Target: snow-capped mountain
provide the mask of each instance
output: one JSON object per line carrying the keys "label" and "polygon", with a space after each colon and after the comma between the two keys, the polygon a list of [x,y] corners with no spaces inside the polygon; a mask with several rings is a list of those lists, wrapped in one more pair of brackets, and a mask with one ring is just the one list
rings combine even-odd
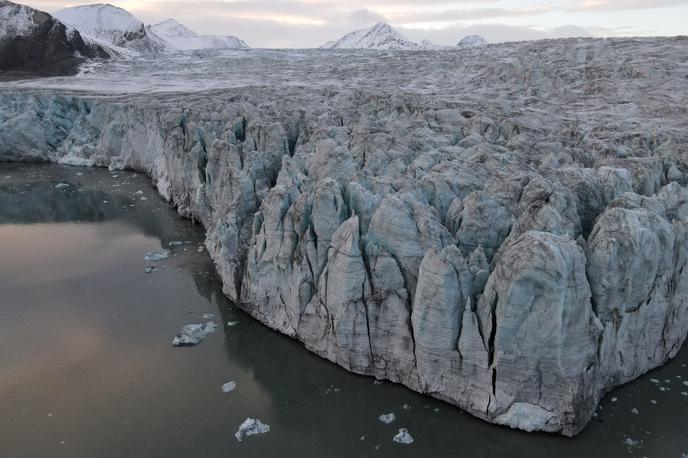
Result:
{"label": "snow-capped mountain", "polygon": [[78,31],[65,25],[47,13],[22,5],[0,0],[0,73],[9,71],[43,75],[60,75],[76,73],[79,64],[86,58],[106,58],[110,55],[100,46],[85,42]]}
{"label": "snow-capped mountain", "polygon": [[180,51],[206,49],[248,49],[249,47],[245,42],[234,36],[200,35],[186,27],[174,19],[169,19],[154,25],[146,27],[148,32],[168,44],[169,48]]}
{"label": "snow-capped mountain", "polygon": [[482,37],[478,35],[469,35],[460,40],[457,46],[461,48],[483,46],[488,44],[487,40]]}
{"label": "snow-capped mountain", "polygon": [[408,39],[389,25],[385,23],[381,22],[368,29],[358,30],[350,33],[337,40],[326,43],[322,48],[331,49],[365,49],[388,50],[416,50],[421,49],[420,45]]}
{"label": "snow-capped mountain", "polygon": [[159,52],[167,50],[166,44],[156,37],[149,36],[143,22],[124,9],[107,4],[94,4],[71,7],[54,12],[54,16],[62,22],[77,29],[85,39],[90,39],[97,43],[144,53]]}

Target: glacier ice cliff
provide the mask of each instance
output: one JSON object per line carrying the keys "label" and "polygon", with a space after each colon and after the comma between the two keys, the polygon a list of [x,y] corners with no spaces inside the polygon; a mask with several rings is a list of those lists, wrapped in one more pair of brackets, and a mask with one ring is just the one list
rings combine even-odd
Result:
{"label": "glacier ice cliff", "polygon": [[574,435],[586,426],[603,394],[676,356],[688,332],[688,61],[687,38],[665,39],[557,40],[438,52],[249,51],[242,54],[218,53],[156,61],[117,62],[77,77],[0,85],[0,159],[50,161],[146,171],[159,191],[182,215],[201,221],[207,231],[207,245],[229,297],[261,322],[302,342],[311,351],[354,372],[391,380],[458,406],[487,421],[524,429]]}

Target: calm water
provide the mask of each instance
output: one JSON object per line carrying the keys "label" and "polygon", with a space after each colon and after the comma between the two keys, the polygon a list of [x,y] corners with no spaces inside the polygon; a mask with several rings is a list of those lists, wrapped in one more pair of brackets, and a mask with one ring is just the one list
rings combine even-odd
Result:
{"label": "calm water", "polygon": [[[369,378],[353,375],[307,352],[297,343],[258,324],[225,299],[209,258],[196,249],[203,240],[203,228],[181,218],[159,197],[142,174],[57,166],[0,164],[0,457],[258,457],[441,456],[464,457],[679,457],[688,452],[688,397],[680,393],[688,391],[688,356],[684,350],[674,362],[606,396],[596,419],[574,440],[546,434],[528,434],[484,423],[450,406],[389,383],[377,385]],[[182,325],[203,322],[202,314],[214,314],[214,321],[225,325],[194,348],[173,348],[170,342]],[[257,417],[271,426],[271,432],[238,442],[233,435],[245,417]],[[171,248],[174,256],[154,264],[143,260],[146,252],[168,247],[173,240],[185,243]],[[399,427],[407,427],[416,442],[406,446],[391,441]],[[220,385],[233,379],[238,384],[235,392],[223,393]],[[398,419],[387,426],[376,418],[391,411]],[[658,379],[667,390],[662,392],[650,379]],[[153,273],[143,273],[151,263],[158,267]],[[627,437],[639,443],[635,447],[624,444]],[[70,183],[70,187],[55,189],[58,183]],[[225,326],[229,320],[240,322],[234,327]]]}

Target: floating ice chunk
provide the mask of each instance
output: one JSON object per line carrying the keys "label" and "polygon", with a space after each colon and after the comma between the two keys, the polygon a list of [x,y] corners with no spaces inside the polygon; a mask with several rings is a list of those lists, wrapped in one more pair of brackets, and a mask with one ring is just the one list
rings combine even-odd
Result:
{"label": "floating ice chunk", "polygon": [[377,379],[372,382],[376,385],[380,385],[384,383],[384,381],[382,380],[377,380]]}
{"label": "floating ice chunk", "polygon": [[243,437],[254,435],[266,433],[270,431],[269,425],[263,423],[258,419],[247,418],[240,426],[238,430],[235,435],[238,441],[242,441]]}
{"label": "floating ice chunk", "polygon": [[387,414],[383,414],[379,416],[379,420],[384,423],[389,424],[396,420],[396,415],[393,413],[389,413]]}
{"label": "floating ice chunk", "polygon": [[139,190],[135,192],[134,195],[142,195],[143,193],[143,191]]}
{"label": "floating ice chunk", "polygon": [[205,246],[203,245],[199,245],[197,249],[198,252],[201,253],[205,252],[206,250]]}
{"label": "floating ice chunk", "polygon": [[238,325],[239,323],[239,321],[228,321],[227,324],[228,327],[232,327]]}
{"label": "floating ice chunk", "polygon": [[222,392],[227,393],[234,391],[236,388],[236,382],[234,381],[229,381],[221,386],[221,388]]}
{"label": "floating ice chunk", "polygon": [[654,378],[651,378],[650,381],[652,383],[658,384],[661,383],[658,379]]}
{"label": "floating ice chunk", "polygon": [[688,386],[688,381],[683,381],[683,383],[682,381],[683,385]]}
{"label": "floating ice chunk", "polygon": [[145,274],[146,273],[152,273],[152,272],[157,269],[153,266],[149,266],[144,269]]}
{"label": "floating ice chunk", "polygon": [[657,401],[653,399],[651,399],[650,402],[651,403],[655,405],[657,404]]}
{"label": "floating ice chunk", "polygon": [[632,448],[640,448],[640,444],[644,443],[643,442],[638,440],[639,441],[634,440],[629,437],[627,437],[627,438],[623,440],[623,444],[627,447]]}
{"label": "floating ice chunk", "polygon": [[634,440],[630,437],[626,437],[623,441],[623,444],[630,448],[640,448],[643,441],[639,440]]}
{"label": "floating ice chunk", "polygon": [[158,251],[150,252],[146,253],[145,258],[146,261],[157,261],[161,260],[166,259],[170,256],[170,251],[168,250],[160,250],[162,251]]}
{"label": "floating ice chunk", "polygon": [[618,398],[616,397],[612,397],[611,400],[612,403],[616,403],[618,400]]}
{"label": "floating ice chunk", "polygon": [[402,406],[403,410],[410,410],[411,408],[412,407],[408,404],[405,404]]}
{"label": "floating ice chunk", "polygon": [[172,342],[173,346],[191,346],[196,345],[202,341],[208,334],[214,332],[217,327],[214,322],[208,322],[204,324],[191,324],[183,326],[180,331],[175,337]]}
{"label": "floating ice chunk", "polygon": [[172,247],[173,246],[179,246],[183,244],[183,242],[181,241],[170,241],[168,244],[168,246]]}
{"label": "floating ice chunk", "polygon": [[639,412],[637,408],[632,408],[630,412],[635,415],[639,415]]}
{"label": "floating ice chunk", "polygon": [[680,393],[682,396],[688,396],[688,392],[687,392],[684,391]]}
{"label": "floating ice chunk", "polygon": [[215,315],[210,313],[206,313],[202,315],[202,318],[208,320],[213,318],[214,316]]}
{"label": "floating ice chunk", "polygon": [[72,187],[67,183],[60,183],[54,186],[55,189],[64,189]]}
{"label": "floating ice chunk", "polygon": [[414,442],[414,441],[413,437],[409,434],[407,429],[405,428],[400,428],[398,434],[393,437],[394,442],[396,442],[402,444],[410,444]]}

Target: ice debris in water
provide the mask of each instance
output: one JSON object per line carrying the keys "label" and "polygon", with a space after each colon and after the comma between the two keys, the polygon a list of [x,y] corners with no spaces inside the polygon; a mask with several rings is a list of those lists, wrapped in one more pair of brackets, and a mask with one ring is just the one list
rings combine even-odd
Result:
{"label": "ice debris in water", "polygon": [[172,342],[173,346],[191,346],[196,345],[202,341],[208,334],[214,332],[217,327],[214,322],[208,322],[204,324],[191,324],[183,326],[180,331],[175,337]]}
{"label": "ice debris in water", "polygon": [[227,324],[228,327],[232,327],[238,325],[239,323],[239,321],[228,321]]}
{"label": "ice debris in water", "polygon": [[202,318],[208,320],[208,319],[212,319],[214,316],[214,314],[208,313],[204,313],[202,316]]}
{"label": "ice debris in water", "polygon": [[153,266],[149,266],[144,269],[145,274],[146,273],[152,273],[152,272],[157,269]]}
{"label": "ice debris in water", "polygon": [[65,189],[70,187],[71,186],[67,183],[60,183],[55,186],[55,189]]}
{"label": "ice debris in water", "polygon": [[396,415],[393,413],[389,413],[387,414],[383,414],[379,416],[379,420],[384,423],[387,424],[391,423],[396,420]]}
{"label": "ice debris in water", "polygon": [[162,250],[160,251],[155,251],[146,253],[145,258],[146,261],[157,261],[161,260],[166,259],[170,256],[170,251],[168,250]]}
{"label": "ice debris in water", "polygon": [[375,379],[373,383],[376,385],[380,385],[384,383],[384,381],[383,380],[379,380]]}
{"label": "ice debris in water", "polygon": [[405,428],[400,428],[398,434],[394,436],[393,441],[402,444],[410,444],[414,442],[414,441],[413,437],[409,434],[407,429]]}
{"label": "ice debris in water", "polygon": [[238,431],[234,434],[238,441],[242,441],[243,437],[254,435],[266,433],[270,431],[269,425],[263,423],[258,419],[247,418],[240,426]]}
{"label": "ice debris in water", "polygon": [[229,381],[221,386],[221,388],[222,392],[227,393],[234,391],[236,388],[236,382],[234,381]]}
{"label": "ice debris in water", "polygon": [[205,246],[203,245],[199,245],[197,249],[198,252],[201,253],[205,252],[206,250]]}
{"label": "ice debris in water", "polygon": [[412,407],[408,404],[405,404],[402,406],[403,410],[410,410],[411,408]]}
{"label": "ice debris in water", "polygon": [[183,242],[181,241],[170,241],[168,244],[168,246],[172,247],[173,246],[179,246],[183,244]]}
{"label": "ice debris in water", "polygon": [[632,408],[630,412],[635,415],[639,415],[639,412],[637,408]]}
{"label": "ice debris in water", "polygon": [[688,381],[683,381],[683,383],[682,381],[683,385],[688,386]]}
{"label": "ice debris in water", "polygon": [[612,403],[616,403],[618,399],[617,397],[612,397],[611,400]]}
{"label": "ice debris in water", "polygon": [[639,440],[635,440],[629,437],[626,437],[623,442],[627,447],[632,448],[640,448],[643,441]]}

